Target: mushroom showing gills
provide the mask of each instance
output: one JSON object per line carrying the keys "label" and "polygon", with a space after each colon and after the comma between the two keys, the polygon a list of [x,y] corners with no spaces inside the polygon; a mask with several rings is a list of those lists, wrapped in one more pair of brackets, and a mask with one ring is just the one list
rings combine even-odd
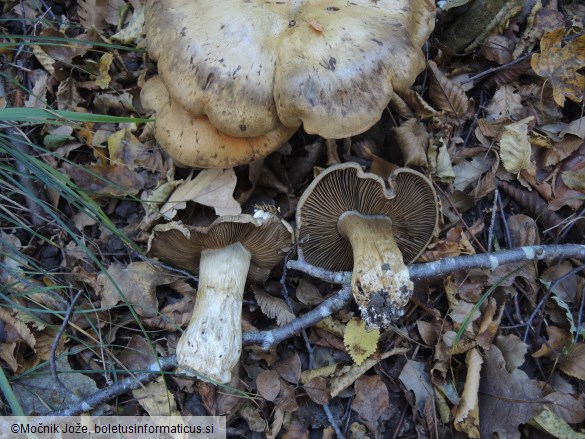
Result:
{"label": "mushroom showing gills", "polygon": [[189,324],[179,340],[176,351],[178,364],[190,374],[196,373],[219,383],[228,383],[231,379],[231,371],[240,358],[242,341],[241,324],[242,301],[246,279],[258,283],[263,283],[274,266],[282,262],[285,255],[291,248],[293,232],[288,223],[279,219],[273,211],[258,211],[253,218],[249,215],[227,216],[221,217],[208,227],[196,227],[173,223],[156,226],[149,242],[148,254],[190,271],[199,273],[199,285],[193,313]]}
{"label": "mushroom showing gills", "polygon": [[352,293],[367,327],[387,327],[401,315],[413,292],[413,285],[406,264],[414,261],[424,250],[433,236],[438,220],[438,205],[432,183],[423,175],[407,168],[398,168],[386,181],[377,175],[363,172],[360,166],[353,162],[330,167],[317,176],[304,192],[297,207],[296,220],[304,258],[309,264],[334,271],[350,271],[353,267],[352,282]]}

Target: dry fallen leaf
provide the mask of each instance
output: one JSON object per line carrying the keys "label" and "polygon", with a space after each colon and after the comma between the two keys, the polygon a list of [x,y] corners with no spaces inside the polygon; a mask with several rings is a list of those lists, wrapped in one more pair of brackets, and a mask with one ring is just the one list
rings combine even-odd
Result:
{"label": "dry fallen leaf", "polygon": [[424,408],[426,400],[434,397],[434,392],[433,387],[430,381],[430,376],[425,369],[425,365],[424,363],[411,360],[408,360],[404,366],[399,376],[400,381],[402,382],[406,389],[413,392],[415,396],[415,405],[420,414],[424,413]]}
{"label": "dry fallen leaf", "polygon": [[497,433],[500,438],[517,439],[521,437],[518,426],[527,422],[542,410],[543,404],[539,402],[542,398],[542,392],[537,381],[531,380],[523,370],[516,369],[510,374],[505,367],[505,362],[501,352],[496,346],[492,345],[491,350],[484,352],[484,365],[482,369],[479,393],[479,408],[481,437],[492,437],[492,433]]}
{"label": "dry fallen leaf", "polygon": [[156,287],[162,285],[169,284],[176,280],[175,276],[165,274],[160,270],[145,262],[133,262],[124,267],[118,264],[112,264],[106,272],[98,275],[97,282],[101,289],[98,293],[100,295],[102,306],[108,308],[113,306],[123,301],[121,294],[122,292],[128,303],[133,305],[137,313],[141,316],[148,317],[152,317],[157,314],[158,306],[158,301],[156,297]]}
{"label": "dry fallen leaf", "polygon": [[375,352],[380,335],[380,332],[378,328],[368,330],[365,328],[365,324],[363,320],[356,318],[352,318],[347,324],[344,335],[344,344],[348,350],[349,354],[357,365],[361,365],[367,358]]}
{"label": "dry fallen leaf", "polygon": [[227,169],[206,169],[202,171],[193,179],[187,181],[176,188],[169,198],[167,202],[161,209],[161,213],[170,220],[176,215],[178,210],[185,208],[187,201],[192,201],[196,203],[211,207],[215,209],[217,215],[237,215],[241,213],[241,207],[237,201],[233,198],[233,192],[237,183],[237,179],[232,168]]}
{"label": "dry fallen leaf", "polygon": [[429,134],[423,124],[418,122],[416,118],[411,118],[403,123],[400,127],[394,128],[392,130],[402,153],[404,161],[404,166],[418,166],[427,167],[428,165],[426,154],[428,148]]}
{"label": "dry fallen leaf", "polygon": [[524,108],[522,104],[522,97],[512,85],[504,85],[499,87],[487,107],[487,114],[486,119],[489,121],[496,121],[504,119],[517,119],[520,115]]}
{"label": "dry fallen leaf", "polygon": [[368,428],[372,432],[379,432],[378,424],[379,422],[390,418],[390,410],[389,395],[386,386],[382,380],[378,375],[360,377],[355,384],[355,388],[356,396],[352,403],[352,409],[359,415],[360,419]]}
{"label": "dry fallen leaf", "polygon": [[281,389],[281,382],[277,372],[273,370],[264,370],[257,375],[256,380],[256,386],[259,394],[265,399],[269,401],[274,401],[280,393]]}
{"label": "dry fallen leaf", "polygon": [[429,65],[434,75],[429,91],[429,95],[434,104],[444,111],[449,116],[455,119],[456,122],[460,123],[466,120],[469,106],[469,101],[465,92],[461,86],[444,75],[433,61],[429,61]]}
{"label": "dry fallen leaf", "polygon": [[507,371],[512,372],[524,363],[526,354],[528,350],[528,345],[522,341],[519,337],[513,334],[503,336],[503,335],[497,336],[495,344],[500,350],[505,361]]}
{"label": "dry fallen leaf", "polygon": [[77,11],[82,25],[87,29],[103,30],[108,24],[117,25],[119,21],[119,10],[125,6],[124,0],[78,0],[78,7]]}
{"label": "dry fallen leaf", "polygon": [[264,314],[270,318],[276,319],[278,326],[282,326],[290,322],[296,318],[290,310],[284,299],[272,296],[260,287],[252,286],[252,291],[261,310]]}
{"label": "dry fallen leaf", "polygon": [[565,33],[565,29],[561,28],[545,34],[540,41],[541,54],[534,54],[531,61],[531,65],[534,71],[540,76],[548,79],[553,87],[553,96],[556,103],[560,106],[564,106],[565,96],[576,102],[581,102],[585,91],[585,76],[577,72],[585,66],[585,35],[578,37],[561,47],[562,40]]}
{"label": "dry fallen leaf", "polygon": [[585,380],[585,343],[575,343],[570,347],[569,351],[560,363],[560,369],[565,373],[569,375],[577,378],[581,380]]}
{"label": "dry fallen leaf", "polygon": [[101,57],[99,63],[99,73],[95,81],[97,87],[104,89],[108,89],[111,79],[109,72],[110,67],[114,57],[111,53],[104,53]]}
{"label": "dry fallen leaf", "polygon": [[517,122],[505,125],[500,142],[500,154],[503,165],[507,171],[516,174],[525,169],[530,167],[531,146],[528,137],[528,123],[534,119],[533,115]]}
{"label": "dry fallen leaf", "polygon": [[468,351],[466,354],[467,374],[463,392],[460,400],[455,408],[454,419],[454,425],[457,430],[466,433],[470,438],[479,439],[480,435],[479,430],[478,401],[478,392],[480,380],[480,373],[483,361],[478,349],[475,348]]}

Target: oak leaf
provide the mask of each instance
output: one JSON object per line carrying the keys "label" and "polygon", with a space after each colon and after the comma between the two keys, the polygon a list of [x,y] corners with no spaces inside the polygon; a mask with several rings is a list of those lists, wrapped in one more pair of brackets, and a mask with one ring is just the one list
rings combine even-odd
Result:
{"label": "oak leaf", "polygon": [[566,97],[576,102],[581,102],[583,98],[585,87],[585,76],[578,73],[578,70],[585,67],[585,35],[578,37],[561,48],[561,43],[566,29],[561,28],[545,34],[540,41],[541,54],[534,54],[531,60],[531,65],[534,71],[540,76],[548,79],[553,87],[553,96],[556,103],[562,107]]}

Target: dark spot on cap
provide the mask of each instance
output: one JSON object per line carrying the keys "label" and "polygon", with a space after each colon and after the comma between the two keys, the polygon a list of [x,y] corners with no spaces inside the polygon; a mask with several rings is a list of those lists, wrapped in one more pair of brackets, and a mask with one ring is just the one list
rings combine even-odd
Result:
{"label": "dark spot on cap", "polygon": [[240,130],[243,132],[245,132],[247,130],[247,126],[243,124],[241,125],[239,125]]}

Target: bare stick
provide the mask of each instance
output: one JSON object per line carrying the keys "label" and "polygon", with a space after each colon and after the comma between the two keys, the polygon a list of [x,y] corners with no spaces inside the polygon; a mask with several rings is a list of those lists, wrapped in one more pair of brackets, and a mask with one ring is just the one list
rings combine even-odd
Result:
{"label": "bare stick", "polygon": [[75,416],[94,409],[100,405],[110,400],[127,392],[138,388],[160,376],[161,372],[175,369],[177,366],[176,356],[173,355],[159,359],[148,367],[149,371],[137,374],[123,379],[108,387],[98,391],[79,401],[73,404],[68,407],[50,412],[45,416]]}
{"label": "bare stick", "polygon": [[79,290],[77,294],[72,299],[59,330],[55,337],[51,346],[49,362],[51,374],[55,384],[60,386],[62,390],[69,394],[74,398],[79,398],[74,393],[65,386],[58,375],[56,367],[56,352],[59,342],[63,335],[66,329],[74,310],[75,305],[84,290]]}
{"label": "bare stick", "polygon": [[253,332],[247,332],[243,334],[243,345],[257,345],[266,350],[286,339],[291,337],[298,332],[312,326],[321,320],[342,309],[348,303],[352,296],[350,285],[344,287],[334,295],[330,297],[312,310],[308,312],[287,324],[281,327],[270,330]]}
{"label": "bare stick", "polygon": [[[585,245],[573,244],[563,244],[561,245],[547,245],[515,248],[510,250],[466,256],[449,257],[433,262],[417,264],[412,264],[408,267],[410,275],[413,280],[419,280],[443,277],[454,272],[479,268],[485,268],[494,270],[500,266],[512,263],[546,259],[567,258],[585,259]],[[351,272],[333,272],[313,266],[302,260],[293,260],[287,262],[287,268],[299,271],[330,283],[345,284],[351,280]]]}

